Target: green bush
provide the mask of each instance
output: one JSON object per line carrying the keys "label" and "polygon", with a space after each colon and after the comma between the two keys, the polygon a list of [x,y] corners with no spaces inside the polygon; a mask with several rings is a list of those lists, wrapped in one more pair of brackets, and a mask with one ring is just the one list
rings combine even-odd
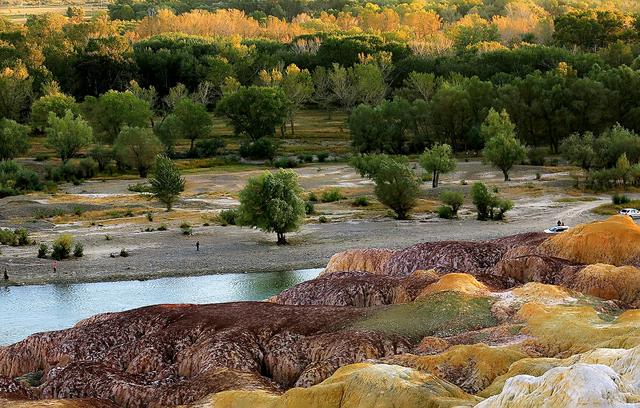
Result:
{"label": "green bush", "polygon": [[308,215],[314,214],[315,210],[315,206],[313,202],[311,201],[306,201],[305,204],[305,214]]}
{"label": "green bush", "polygon": [[83,257],[84,251],[84,246],[83,244],[78,242],[78,243],[75,244],[73,252],[74,256],[78,258]]}
{"label": "green bush", "polygon": [[344,199],[344,197],[341,192],[338,188],[332,188],[332,189],[324,191],[321,196],[321,200],[323,203],[327,203],[334,202]]}
{"label": "green bush", "polygon": [[73,244],[73,237],[69,234],[62,234],[55,239],[52,246],[52,258],[56,260],[61,260],[69,258],[72,250]]}
{"label": "green bush", "polygon": [[0,244],[4,245],[17,246],[25,246],[30,244],[28,233],[26,229],[22,228],[20,229],[11,230],[9,229],[0,229]]}
{"label": "green bush", "polygon": [[183,235],[192,235],[193,231],[192,227],[189,223],[185,222],[183,222],[180,226],[181,232],[182,230]]}
{"label": "green bush", "polygon": [[197,141],[195,145],[195,150],[198,157],[205,158],[211,157],[218,156],[223,154],[225,149],[225,142],[222,138],[218,137],[212,137],[214,138],[202,139]]}
{"label": "green bush", "polygon": [[484,184],[480,182],[477,182],[473,184],[471,191],[472,199],[473,203],[476,207],[478,215],[478,220],[486,220],[490,219],[495,220],[500,220],[504,219],[504,214],[508,211],[512,209],[514,205],[512,201],[500,198],[491,193]]}
{"label": "green bush", "polygon": [[152,187],[150,184],[146,183],[138,183],[134,184],[131,184],[127,186],[128,191],[140,193],[151,193],[152,191]]}
{"label": "green bush", "polygon": [[34,171],[27,169],[13,161],[0,161],[0,198],[9,196],[18,195],[31,191],[37,191],[42,189],[42,185],[37,174]]}
{"label": "green bush", "polygon": [[629,203],[631,201],[629,197],[623,194],[619,194],[617,193],[612,196],[612,203],[616,205],[621,205]]}
{"label": "green bush", "polygon": [[270,138],[265,137],[259,139],[255,141],[246,141],[241,144],[239,151],[240,155],[245,158],[254,159],[263,159],[272,160],[275,156],[277,149],[277,144]]}
{"label": "green bush", "polygon": [[226,209],[219,212],[218,216],[218,220],[222,226],[231,225],[237,225],[239,217],[239,213],[238,209]]}
{"label": "green bush", "polygon": [[361,197],[357,197],[353,200],[352,205],[356,207],[365,207],[369,205],[369,201],[367,197],[363,196],[359,196]]}
{"label": "green bush", "polygon": [[299,162],[297,159],[288,157],[282,157],[273,161],[273,166],[276,168],[296,168],[299,166]]}
{"label": "green bush", "polygon": [[438,207],[437,212],[439,217],[445,219],[450,219],[454,218],[454,216],[453,211],[451,207],[447,205],[442,205]]}
{"label": "green bush", "polygon": [[331,155],[327,152],[321,152],[316,155],[318,162],[322,163],[326,161],[329,157]]}
{"label": "green bush", "polygon": [[322,215],[318,218],[318,222],[321,223],[328,223],[329,221],[329,220],[326,216]]}
{"label": "green bush", "polygon": [[543,148],[536,148],[535,147],[527,149],[527,155],[528,161],[530,165],[538,166],[542,166],[545,164],[545,160],[547,153],[547,149]]}
{"label": "green bush", "polygon": [[161,224],[157,229],[157,231],[166,231],[168,228],[166,224]]}
{"label": "green bush", "polygon": [[49,248],[47,244],[45,243],[41,243],[38,250],[38,258],[44,259],[47,257],[49,250]]}
{"label": "green bush", "polygon": [[464,196],[462,193],[453,191],[445,191],[441,193],[440,198],[443,203],[451,209],[451,216],[456,218],[459,209],[462,205],[464,201]]}
{"label": "green bush", "polygon": [[125,249],[123,249],[125,248],[121,249],[120,253],[120,257],[126,257],[130,256],[129,252]]}
{"label": "green bush", "polygon": [[314,192],[310,192],[308,195],[308,201],[313,202],[318,202],[318,199],[315,193]]}
{"label": "green bush", "polygon": [[146,213],[146,217],[149,222],[153,222],[154,219],[153,214],[151,211],[149,211]]}
{"label": "green bush", "polygon": [[298,155],[298,158],[299,162],[309,163],[313,162],[313,155],[311,154],[306,153]]}

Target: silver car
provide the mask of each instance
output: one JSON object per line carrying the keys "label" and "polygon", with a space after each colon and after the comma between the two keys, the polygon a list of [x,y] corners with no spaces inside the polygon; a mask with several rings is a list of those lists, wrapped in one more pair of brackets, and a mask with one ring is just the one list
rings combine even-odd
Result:
{"label": "silver car", "polygon": [[555,226],[544,230],[545,233],[550,234],[558,234],[566,231],[570,228],[567,226],[563,226]]}
{"label": "silver car", "polygon": [[640,211],[636,209],[632,208],[626,208],[619,211],[619,214],[623,215],[627,215],[634,219],[639,219],[640,217]]}

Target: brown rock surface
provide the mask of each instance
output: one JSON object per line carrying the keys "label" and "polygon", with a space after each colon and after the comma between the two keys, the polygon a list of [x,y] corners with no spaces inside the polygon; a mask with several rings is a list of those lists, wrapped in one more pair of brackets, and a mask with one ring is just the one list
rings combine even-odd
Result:
{"label": "brown rock surface", "polygon": [[386,262],[393,255],[395,251],[387,249],[362,249],[358,250],[350,250],[338,253],[332,256],[327,266],[321,275],[337,272],[349,272],[353,271],[368,272],[375,274],[384,274]]}
{"label": "brown rock surface", "polygon": [[232,389],[276,391],[293,385],[308,386],[323,381],[342,365],[404,352],[409,349],[409,344],[401,338],[376,332],[342,330],[352,321],[362,316],[360,309],[352,308],[277,305],[272,303],[244,302],[238,303],[203,305],[165,305],[148,307],[125,312],[97,316],[82,322],[72,329],[56,332],[36,334],[17,344],[0,349],[0,376],[13,377],[43,369],[42,398],[66,398],[75,397],[108,399],[123,407],[142,407],[171,406],[192,402],[211,393]]}

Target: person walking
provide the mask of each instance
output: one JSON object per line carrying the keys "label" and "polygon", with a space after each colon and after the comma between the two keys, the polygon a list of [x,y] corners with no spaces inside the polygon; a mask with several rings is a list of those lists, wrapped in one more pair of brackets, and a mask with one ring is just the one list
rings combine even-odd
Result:
{"label": "person walking", "polygon": [[57,261],[55,260],[53,261],[52,262],[52,269],[55,274],[57,271]]}
{"label": "person walking", "polygon": [[199,241],[197,241],[196,244],[196,251],[199,251],[200,245]]}
{"label": "person walking", "polygon": [[5,281],[9,280],[8,272],[6,266],[4,270],[4,274],[3,278]]}

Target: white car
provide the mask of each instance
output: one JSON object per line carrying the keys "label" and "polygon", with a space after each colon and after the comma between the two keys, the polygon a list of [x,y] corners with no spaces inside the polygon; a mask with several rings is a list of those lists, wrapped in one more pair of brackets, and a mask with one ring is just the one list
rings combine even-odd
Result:
{"label": "white car", "polygon": [[636,209],[630,208],[626,208],[619,211],[619,214],[623,215],[627,215],[634,219],[636,219],[640,218],[640,211]]}
{"label": "white car", "polygon": [[558,234],[566,231],[570,228],[567,226],[555,226],[544,230],[545,233],[550,234]]}

